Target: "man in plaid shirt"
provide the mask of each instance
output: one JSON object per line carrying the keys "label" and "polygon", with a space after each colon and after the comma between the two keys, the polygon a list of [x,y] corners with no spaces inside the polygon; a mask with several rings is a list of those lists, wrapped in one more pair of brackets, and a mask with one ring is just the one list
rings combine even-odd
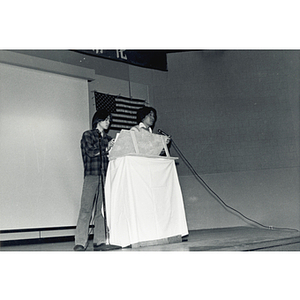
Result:
{"label": "man in plaid shirt", "polygon": [[94,208],[94,239],[93,241],[95,249],[101,242],[102,238],[101,230],[103,221],[101,213],[101,206],[103,198],[102,191],[102,182],[100,176],[102,171],[103,181],[104,183],[108,164],[108,159],[107,155],[114,143],[114,140],[106,134],[111,121],[111,115],[106,109],[100,109],[94,115],[92,121],[92,130],[84,131],[81,141],[81,149],[84,168],[84,180],[81,199],[81,205],[78,218],[75,235],[75,251],[82,251],[86,250],[88,243],[89,226],[93,210]]}

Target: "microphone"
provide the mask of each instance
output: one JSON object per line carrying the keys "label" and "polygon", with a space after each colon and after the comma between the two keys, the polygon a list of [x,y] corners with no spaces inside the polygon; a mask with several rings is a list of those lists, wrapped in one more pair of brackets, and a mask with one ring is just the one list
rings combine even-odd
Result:
{"label": "microphone", "polygon": [[170,138],[171,136],[167,134],[167,133],[160,129],[158,129],[158,133],[166,136]]}

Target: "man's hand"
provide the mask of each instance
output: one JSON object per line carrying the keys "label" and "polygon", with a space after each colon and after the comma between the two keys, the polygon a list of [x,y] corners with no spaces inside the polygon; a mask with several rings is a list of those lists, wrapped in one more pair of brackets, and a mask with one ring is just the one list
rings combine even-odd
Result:
{"label": "man's hand", "polygon": [[116,139],[113,139],[109,141],[108,144],[107,151],[111,151],[109,150],[114,146],[115,140]]}

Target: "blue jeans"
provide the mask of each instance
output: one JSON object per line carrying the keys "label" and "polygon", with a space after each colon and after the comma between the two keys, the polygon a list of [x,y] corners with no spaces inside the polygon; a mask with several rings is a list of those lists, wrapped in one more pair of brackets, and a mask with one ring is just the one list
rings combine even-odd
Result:
{"label": "blue jeans", "polygon": [[[102,229],[104,222],[101,212],[102,200],[103,202],[102,188],[100,176],[95,176],[87,175],[84,179],[83,187],[82,191],[81,204],[75,234],[75,245],[81,245],[86,248],[88,243],[89,231],[89,227],[93,212],[94,208],[94,234],[93,243],[99,244],[105,240],[104,234]],[[105,182],[105,178],[103,178],[103,182]]]}

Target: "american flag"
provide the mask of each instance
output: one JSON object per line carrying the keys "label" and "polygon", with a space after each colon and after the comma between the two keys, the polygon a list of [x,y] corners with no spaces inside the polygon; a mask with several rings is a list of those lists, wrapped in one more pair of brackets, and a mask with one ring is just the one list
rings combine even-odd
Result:
{"label": "american flag", "polygon": [[135,99],[125,97],[106,94],[95,91],[94,90],[96,108],[97,110],[102,109],[107,109],[112,115],[112,122],[110,128],[115,130],[128,129],[137,124],[136,115],[138,109],[142,108],[145,104],[145,100]]}

